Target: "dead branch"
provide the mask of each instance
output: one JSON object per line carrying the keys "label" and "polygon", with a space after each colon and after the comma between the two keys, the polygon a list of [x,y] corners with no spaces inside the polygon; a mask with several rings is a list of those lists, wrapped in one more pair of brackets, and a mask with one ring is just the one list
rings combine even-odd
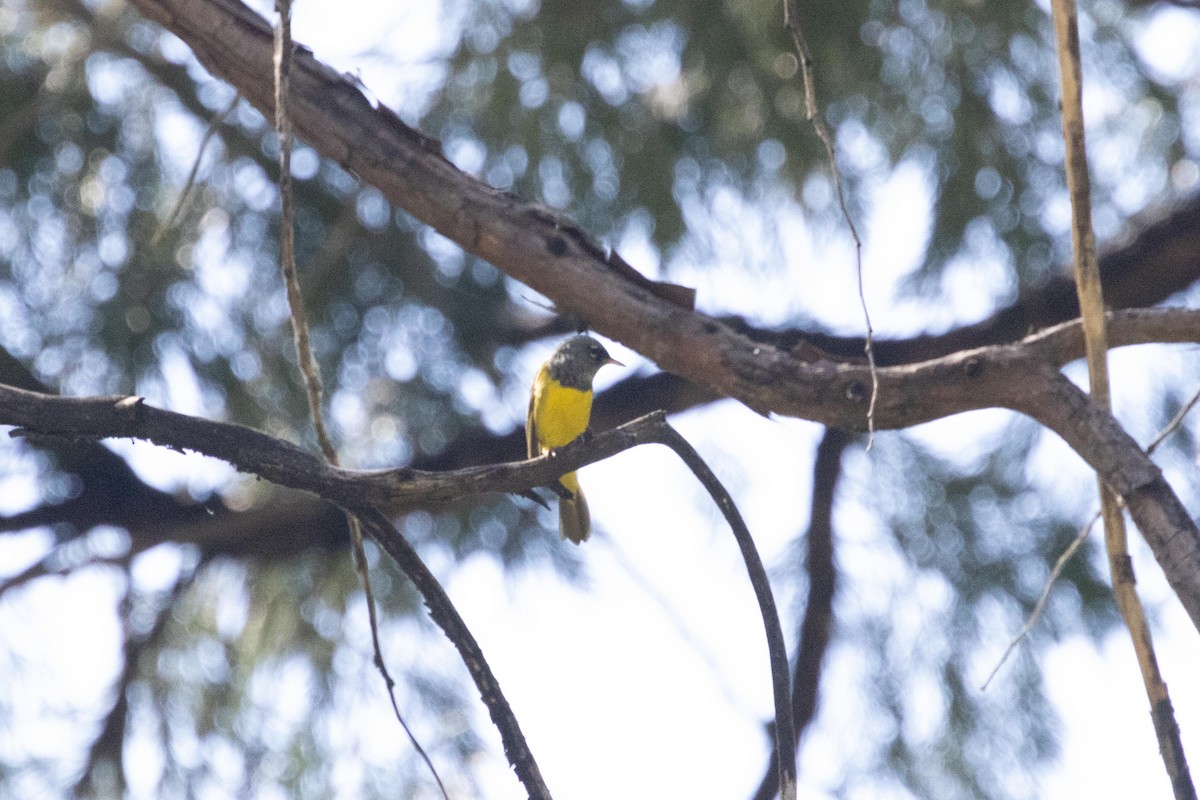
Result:
{"label": "dead branch", "polygon": [[556,451],[529,461],[435,473],[407,469],[360,471],[341,469],[291,444],[245,426],[197,418],[148,406],[140,397],[64,398],[0,386],[0,423],[19,426],[14,436],[32,432],[71,439],[139,438],[176,450],[187,450],[228,461],[239,469],[289,487],[313,492],[359,518],[415,583],[440,626],[459,649],[504,740],[505,751],[531,797],[550,797],[515,719],[473,638],[438,583],[382,513],[439,503],[486,491],[519,492],[556,481],[561,475],[640,444],[658,443],[670,447],[692,470],[725,515],[741,551],[762,613],[768,644],[775,701],[781,785],[786,799],[794,797],[796,778],[786,649],[765,569],[733,500],[693,448],[656,412],[615,429],[584,438]]}
{"label": "dead branch", "polygon": [[[303,379],[310,417],[320,450],[331,465],[338,466],[339,458],[324,421],[321,372],[312,349],[306,311],[296,262],[294,240],[294,200],[291,161],[293,143],[289,111],[290,76],[293,47],[291,31],[292,0],[275,0],[279,18],[275,30],[274,65],[275,105],[275,122],[279,143],[279,189],[281,202],[280,265],[285,285],[298,368]],[[402,714],[395,693],[395,682],[386,665],[380,642],[377,609],[359,520],[347,511],[346,520],[351,536],[353,562],[362,582],[373,651],[373,662],[383,681],[395,717],[414,749],[432,776],[444,800],[449,800],[449,795],[435,766]]]}
{"label": "dead branch", "polygon": [[[1092,401],[1101,408],[1111,410],[1106,320],[1091,212],[1091,189],[1085,138],[1082,96],[1083,92],[1078,17],[1075,0],[1051,0],[1063,96],[1061,106],[1067,184],[1072,212],[1072,236],[1075,280],[1081,311]],[[1140,667],[1151,710],[1161,756],[1177,800],[1195,800],[1196,796],[1166,684],[1159,669],[1148,622],[1136,589],[1133,562],[1129,554],[1127,533],[1120,503],[1111,487],[1100,477],[1099,490],[1111,580],[1120,613],[1129,632]]]}
{"label": "dead branch", "polygon": [[786,646],[766,571],[749,532],[731,496],[693,447],[665,421],[665,415],[657,413],[642,418],[631,425],[645,421],[651,425],[653,440],[670,448],[680,457],[705,488],[726,519],[741,551],[761,612],[768,644],[775,709],[776,772],[781,800],[795,800],[797,790],[796,737],[791,706],[791,693]]}
{"label": "dead branch", "polygon": [[[814,474],[805,566],[808,578],[807,601],[798,637],[798,644],[792,675],[791,714],[799,737],[811,722],[816,712],[823,660],[828,646],[833,620],[832,604],[837,582],[832,521],[834,498],[841,473],[841,457],[852,438],[843,431],[827,429],[818,447],[814,460]],[[776,750],[770,765],[764,775],[754,796],[755,800],[772,800],[779,792]]]}
{"label": "dead branch", "polygon": [[[1194,624],[1200,627],[1200,532],[1156,465],[1108,413],[1095,407],[1057,368],[1071,358],[1075,329],[1068,323],[1018,343],[971,350],[924,363],[878,370],[882,391],[877,422],[901,428],[968,410],[1001,407],[1027,414],[1060,435],[1122,498]],[[63,435],[165,437],[160,443],[205,452],[237,465],[253,448],[262,447],[270,457],[256,463],[262,476],[280,484],[313,490],[319,471],[297,469],[295,455],[304,451],[242,426],[229,426],[149,408],[133,398],[66,399],[2,387],[0,391],[0,422]],[[869,374],[865,367],[826,362],[806,363],[772,347],[746,347],[745,340],[702,315],[678,310],[670,313],[679,325],[666,344],[653,349],[688,362],[694,353],[674,354],[679,328],[699,328],[707,345],[716,352],[717,380],[737,388],[733,395],[754,408],[853,426],[863,419],[853,411],[864,403]],[[387,511],[442,502],[482,491],[516,492],[533,485],[543,485],[586,462],[567,448],[558,454],[563,469],[533,462],[462,469],[449,473],[396,470],[354,474],[327,468],[352,506],[355,493],[366,493],[365,502],[383,503]],[[1113,346],[1157,341],[1180,342],[1200,339],[1200,310],[1165,309],[1114,313],[1109,324]]]}

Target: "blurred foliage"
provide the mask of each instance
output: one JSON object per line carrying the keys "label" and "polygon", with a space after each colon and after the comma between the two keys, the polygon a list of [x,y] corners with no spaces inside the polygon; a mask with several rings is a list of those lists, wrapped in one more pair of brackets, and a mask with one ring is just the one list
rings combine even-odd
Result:
{"label": "blurred foliage", "polygon": [[[1007,642],[988,639],[984,631],[1018,631],[1032,612],[1054,563],[1079,533],[1078,516],[1028,476],[1026,466],[1039,439],[1036,424],[1020,418],[994,435],[993,447],[971,463],[953,460],[903,434],[882,435],[861,492],[871,494],[902,560],[887,613],[849,613],[838,619],[851,630],[850,639],[867,643],[869,674],[862,686],[893,732],[879,742],[880,751],[863,755],[863,770],[892,772],[917,797],[1031,797],[1039,794],[1026,766],[1056,755],[1053,718],[1047,711],[1041,674],[1027,647],[1018,649],[1004,669],[1005,679],[981,689]],[[1031,640],[1035,650],[1071,633],[1098,633],[1118,621],[1105,578],[1087,558],[1069,560]]]}
{"label": "blurred foliage", "polygon": [[[581,18],[574,3],[553,0],[531,12],[528,4],[480,3],[441,97],[426,122],[450,142],[467,137],[488,151],[481,173],[488,181],[568,210],[598,235],[618,230],[638,213],[652,220],[655,244],[665,252],[702,231],[686,230],[681,208],[710,200],[719,186],[747,193],[776,182],[804,189],[795,196],[816,217],[837,224],[823,152],[804,117],[804,97],[777,0],[623,2],[606,4],[601,12]],[[836,130],[842,168],[853,190],[904,160],[920,165],[935,194],[928,251],[915,283],[930,290],[950,259],[999,247],[1014,271],[1010,292],[1040,283],[1064,257],[1062,147],[1057,106],[1058,69],[1046,13],[1035,5],[956,2],[931,6],[922,0],[853,2],[802,11],[816,66],[818,93]],[[1136,25],[1118,4],[1106,2],[1091,8],[1082,31],[1089,92],[1103,99],[1101,119],[1089,118],[1106,144],[1096,161],[1097,227],[1102,238],[1122,233],[1122,220],[1168,190],[1168,170],[1185,157],[1180,129],[1179,87],[1162,85],[1142,66],[1131,44]]]}
{"label": "blurred foliage", "polygon": [[[55,390],[73,394],[124,392],[303,440],[308,437],[278,273],[274,134],[262,116],[240,101],[220,122],[175,227],[162,228],[179,200],[203,132],[235,99],[176,42],[122,4],[79,0],[7,0],[0,8],[0,346]],[[729,195],[768,221],[780,196],[826,233],[840,229],[823,153],[805,118],[803,95],[779,0],[623,0],[588,6],[559,0],[478,0],[445,7],[445,28],[459,33],[444,53],[442,79],[420,101],[422,130],[442,140],[450,157],[491,184],[563,209],[605,241],[643,234],[665,269],[738,265],[698,220],[717,220]],[[1049,22],[1037,4],[854,0],[804,9],[820,95],[834,128],[854,212],[865,213],[868,192],[901,163],[918,166],[932,193],[926,254],[907,286],[932,300],[947,300],[946,266],[997,256],[1006,269],[997,297],[1035,287],[1061,263],[1066,239],[1055,67]],[[977,693],[981,617],[1018,628],[1053,561],[1076,532],[1080,510],[1053,502],[1025,473],[1037,431],[1017,423],[981,462],[964,468],[899,437],[881,439],[868,502],[893,536],[900,572],[941,597],[914,634],[882,608],[840,618],[842,643],[867,654],[875,737],[856,758],[883,786],[896,781],[918,796],[1029,796],[1008,770],[1044,761],[1054,753],[1054,733],[1034,658],[1022,654],[1006,690]],[[428,781],[408,756],[345,775],[365,744],[343,721],[370,705],[352,689],[371,668],[356,580],[344,554],[317,550],[283,560],[213,558],[188,546],[168,588],[148,588],[124,572],[122,613],[137,670],[129,689],[129,730],[162,746],[164,791],[190,794],[219,773],[248,795],[276,785],[292,797],[326,796],[336,781],[355,780],[369,798]],[[522,299],[525,290],[387,205],[377,193],[300,144],[296,156],[298,256],[333,417],[346,462],[362,465],[414,463],[471,436],[519,425],[524,379],[516,374],[543,314]],[[1195,89],[1150,73],[1132,45],[1147,12],[1100,0],[1084,7],[1085,73],[1095,105],[1096,215],[1101,237],[1119,236],[1130,214],[1195,182],[1195,141],[1180,133]],[[452,564],[482,553],[511,569],[545,566],[577,575],[575,556],[551,545],[529,504],[497,499],[450,511],[413,514],[401,524],[423,553]],[[461,692],[436,666],[397,656],[400,683],[421,729],[462,764],[479,748]],[[1101,577],[1082,558],[1070,565],[1032,652],[1068,632],[1103,630],[1113,619]],[[385,638],[419,647],[423,634],[411,588],[380,561],[376,589],[385,606]],[[3,792],[60,791],[76,778],[54,760],[17,753],[0,765]],[[49,460],[7,443],[5,470],[42,475],[41,499],[58,502],[62,480]],[[914,691],[941,712],[921,735],[904,733]],[[303,686],[308,706],[266,716],[287,685]],[[795,285],[820,271],[801,276],[778,243],[775,270]],[[0,681],[0,717],[17,703],[20,681]],[[248,507],[267,495],[240,484],[220,491]]]}

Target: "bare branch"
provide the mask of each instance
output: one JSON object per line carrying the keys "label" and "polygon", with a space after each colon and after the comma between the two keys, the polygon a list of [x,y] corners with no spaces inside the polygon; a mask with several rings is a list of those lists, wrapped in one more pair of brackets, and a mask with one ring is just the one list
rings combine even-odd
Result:
{"label": "bare branch", "polygon": [[[1076,285],[1081,309],[1092,400],[1103,409],[1111,409],[1106,322],[1091,210],[1091,195],[1082,104],[1082,74],[1076,0],[1051,0],[1063,94],[1061,106],[1067,182],[1072,211],[1072,235]],[[1098,476],[1106,545],[1113,588],[1119,608],[1133,642],[1151,708],[1165,768],[1178,800],[1195,800],[1196,794],[1182,747],[1178,725],[1173,714],[1168,689],[1161,675],[1146,614],[1136,590],[1133,562],[1129,554],[1127,532],[1119,500],[1113,490]]]}
{"label": "bare branch", "polygon": [[[1101,512],[1096,512],[1063,553],[1059,556],[1046,581],[1039,597],[1025,624],[1012,640],[983,684],[980,690],[985,690],[1018,645],[1037,623],[1045,607],[1052,589],[1066,565],[1086,540],[1092,528],[1101,517]],[[1179,428],[1189,412],[1200,402],[1200,391],[1197,391],[1180,409],[1172,419],[1145,449],[1149,456],[1174,432]]]}
{"label": "bare branch", "polygon": [[66,398],[43,395],[0,385],[0,423],[23,426],[18,436],[29,430],[72,438],[136,437],[178,450],[191,450],[227,461],[245,471],[289,487],[311,491],[360,518],[418,586],[439,623],[463,655],[505,740],[505,749],[531,796],[549,796],[517,725],[476,646],[440,587],[380,512],[446,501],[485,491],[519,492],[555,482],[561,475],[639,444],[658,443],[670,447],[693,471],[725,515],[742,552],[761,611],[767,635],[775,698],[780,752],[791,754],[780,760],[781,786],[795,788],[795,741],[791,722],[786,650],[766,573],[750,536],[730,496],[692,447],[655,412],[614,430],[591,435],[548,454],[524,462],[463,469],[448,473],[430,473],[407,469],[374,471],[342,470],[315,457],[300,448],[244,426],[200,419],[148,406],[139,398]]}
{"label": "bare branch", "polygon": [[[356,173],[385,196],[466,249],[588,320],[592,329],[623,342],[669,370],[718,395],[734,397],[761,411],[802,417],[845,429],[863,429],[871,376],[867,368],[798,358],[735,333],[711,318],[671,304],[613,271],[603,248],[572,221],[540,205],[495,190],[458,170],[442,156],[438,144],[407,126],[385,107],[373,105],[352,81],[317,61],[308,51],[296,53],[292,87],[294,128],[316,149]],[[212,72],[234,84],[253,105],[271,114],[274,105],[269,81],[271,30],[259,16],[234,0],[134,0],[134,5],[181,37]],[[879,428],[905,427],[925,415],[911,413],[914,398],[906,391],[893,398],[882,373],[876,423]]]}
{"label": "bare branch", "polygon": [[1095,525],[1101,518],[1100,512],[1096,512],[1085,526],[1081,528],[1066,550],[1060,554],[1044,584],[1040,595],[1022,628],[1012,639],[981,686],[981,691],[987,689],[1002,667],[1024,638],[1033,630],[1041,616],[1048,601],[1051,591],[1066,565],[1086,541]]}
{"label": "bare branch", "polygon": [[[828,646],[833,619],[832,606],[837,580],[832,522],[833,507],[837,484],[841,476],[841,456],[852,438],[844,432],[828,428],[818,447],[814,461],[814,476],[809,528],[806,536],[807,542],[806,569],[809,584],[807,599],[792,676],[791,713],[799,738],[815,716],[824,655]],[[776,756],[772,760],[754,796],[755,800],[772,800],[779,790]]]}
{"label": "bare branch", "polygon": [[[1056,360],[1069,356],[1072,326],[1066,324],[1019,343],[971,350],[924,363],[878,370],[883,391],[878,419],[898,428],[975,409],[999,407],[1026,413],[1061,436],[1122,497],[1193,622],[1200,628],[1200,532],[1156,465],[1108,413],[1095,407],[1057,368]],[[257,473],[277,483],[313,491],[326,479],[334,481],[347,506],[359,501],[382,504],[390,511],[443,502],[468,494],[489,491],[516,492],[546,483],[590,461],[581,452],[565,448],[552,465],[539,459],[523,463],[467,468],[445,473],[399,470],[358,473],[311,465],[312,457],[295,447],[244,427],[194,419],[145,406],[133,398],[66,399],[0,387],[0,422],[67,436],[135,436],[175,447],[193,449],[243,466],[253,464]],[[705,317],[680,311],[662,352],[674,356],[678,329],[698,325],[711,351],[700,357],[713,360],[720,371],[714,382],[737,387],[736,396],[754,408],[817,419],[830,425],[862,423],[861,416],[846,411],[860,407],[869,377],[865,368],[824,362],[807,363],[769,346],[744,349],[745,339]],[[1200,339],[1200,311],[1164,309],[1113,314],[1111,331],[1114,344]],[[596,436],[611,449],[587,451],[600,459],[621,450],[605,434]]]}
{"label": "bare branch", "polygon": [[797,788],[796,755],[796,739],[791,708],[791,696],[786,647],[777,611],[766,572],[751,536],[731,496],[693,447],[676,431],[667,424],[660,413],[642,419],[655,423],[652,432],[655,441],[671,448],[696,476],[722,512],[739,546],[760,608],[768,644],[774,698],[777,772],[782,800],[795,800]]}
{"label": "bare branch", "polygon": [[551,796],[520,728],[519,724],[477,642],[440,584],[405,538],[399,534],[386,517],[376,510],[364,507],[355,509],[355,515],[371,535],[397,563],[421,593],[433,619],[443,630],[459,652],[501,737],[505,754],[528,793],[530,800],[550,800]]}
{"label": "bare branch", "polygon": [[[290,70],[293,53],[291,30],[292,0],[275,0],[279,19],[275,29],[274,67],[275,89],[275,121],[279,142],[279,186],[281,201],[280,262],[286,289],[298,366],[304,382],[310,416],[320,449],[329,463],[337,467],[339,458],[324,422],[322,403],[322,379],[311,346],[304,301],[295,258],[293,185],[291,171],[292,138],[289,111]],[[449,800],[448,792],[432,761],[401,713],[395,693],[395,682],[386,666],[379,637],[378,615],[365,552],[360,521],[347,511],[347,523],[351,536],[354,562],[363,585],[375,665],[384,683],[395,717],[415,750],[431,774],[444,799]]]}
{"label": "bare branch", "polygon": [[220,125],[233,110],[241,100],[240,95],[235,94],[229,104],[212,117],[206,130],[199,143],[196,155],[191,168],[174,206],[168,216],[150,240],[151,245],[157,245],[166,233],[174,227],[191,194],[198,174],[204,152],[210,140],[216,133]]}

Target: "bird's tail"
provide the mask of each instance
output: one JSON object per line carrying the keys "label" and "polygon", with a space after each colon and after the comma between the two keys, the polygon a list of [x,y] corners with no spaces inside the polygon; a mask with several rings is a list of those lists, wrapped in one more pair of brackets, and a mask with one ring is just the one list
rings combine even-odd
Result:
{"label": "bird's tail", "polygon": [[561,483],[574,495],[572,499],[560,498],[559,503],[560,532],[563,538],[579,544],[587,540],[590,534],[590,514],[587,502],[581,490],[577,477],[575,473],[569,473],[560,479]]}

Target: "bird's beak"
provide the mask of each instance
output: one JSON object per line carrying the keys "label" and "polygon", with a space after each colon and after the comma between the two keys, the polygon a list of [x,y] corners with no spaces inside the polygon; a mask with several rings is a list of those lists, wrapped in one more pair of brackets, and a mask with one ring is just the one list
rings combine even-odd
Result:
{"label": "bird's beak", "polygon": [[621,362],[609,356],[602,364],[601,366],[607,365],[626,366]]}

